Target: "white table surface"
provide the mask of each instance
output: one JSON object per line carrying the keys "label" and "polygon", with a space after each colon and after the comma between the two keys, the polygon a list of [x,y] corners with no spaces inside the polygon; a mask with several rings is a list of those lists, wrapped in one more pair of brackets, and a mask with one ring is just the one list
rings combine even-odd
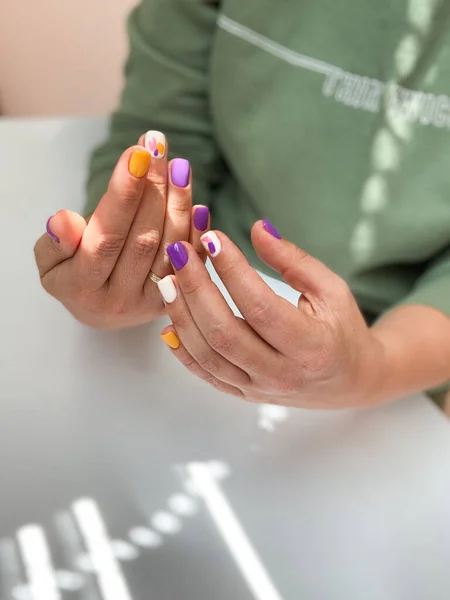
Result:
{"label": "white table surface", "polygon": [[[376,410],[317,413],[292,410],[261,421],[261,408],[216,393],[184,372],[157,338],[162,323],[123,332],[101,332],[82,327],[40,288],[32,251],[34,241],[44,230],[46,219],[60,207],[81,210],[88,152],[105,133],[104,120],[0,120],[0,148],[1,254],[0,441],[0,598],[111,600],[264,600],[279,598],[286,600],[447,600],[450,596],[450,426],[440,412],[423,397],[410,398]],[[211,482],[218,495],[227,499],[261,563],[250,577],[269,576],[276,593],[264,584],[260,592],[247,586],[237,557],[229,551],[201,493],[195,495],[184,468],[193,461],[205,464],[221,460],[230,470]],[[106,576],[89,574],[89,557],[74,515],[86,514],[97,505],[111,538],[125,543],[94,547],[94,560],[105,561]],[[169,519],[148,531],[156,512],[167,509],[172,494],[181,493],[194,500],[195,515]],[[133,526],[159,546],[145,548],[129,541]],[[69,594],[53,585],[55,572],[62,587],[79,588]],[[82,497],[92,499],[84,503],[72,505]],[[52,566],[41,547],[45,542]],[[87,533],[98,532],[92,521]],[[165,530],[157,539],[157,527]]]}

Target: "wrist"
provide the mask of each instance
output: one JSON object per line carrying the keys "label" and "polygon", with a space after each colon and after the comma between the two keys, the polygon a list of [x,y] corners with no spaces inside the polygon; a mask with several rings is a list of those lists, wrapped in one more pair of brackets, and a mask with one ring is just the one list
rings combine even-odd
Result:
{"label": "wrist", "polygon": [[372,406],[377,405],[392,399],[392,393],[389,392],[389,353],[385,343],[369,330],[370,339],[361,365],[358,382],[358,387],[360,391],[360,403],[365,406]]}

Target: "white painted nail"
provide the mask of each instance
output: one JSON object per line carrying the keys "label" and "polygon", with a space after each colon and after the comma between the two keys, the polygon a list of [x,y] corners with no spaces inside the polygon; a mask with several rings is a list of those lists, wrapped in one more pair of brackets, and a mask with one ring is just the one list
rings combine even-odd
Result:
{"label": "white painted nail", "polygon": [[166,303],[170,304],[174,302],[177,296],[177,290],[170,274],[157,283],[160,292],[163,298]]}
{"label": "white painted nail", "polygon": [[203,246],[209,255],[214,258],[220,253],[222,248],[221,243],[217,235],[212,231],[210,231],[203,235],[202,235],[200,239]]}
{"label": "white painted nail", "polygon": [[163,133],[157,131],[151,130],[146,133],[145,138],[145,147],[150,151],[152,158],[163,158],[166,153],[166,139]]}

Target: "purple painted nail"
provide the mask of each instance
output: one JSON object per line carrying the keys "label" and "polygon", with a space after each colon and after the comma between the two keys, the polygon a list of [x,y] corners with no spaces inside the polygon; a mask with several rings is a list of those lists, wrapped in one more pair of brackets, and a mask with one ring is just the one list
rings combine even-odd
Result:
{"label": "purple painted nail", "polygon": [[55,235],[53,233],[50,228],[50,222],[53,217],[52,215],[47,221],[46,226],[46,231],[47,233],[55,242],[60,243],[60,239]]}
{"label": "purple painted nail", "polygon": [[184,246],[181,242],[175,242],[167,247],[167,253],[170,259],[172,264],[176,270],[180,270],[187,264],[188,260],[188,255]]}
{"label": "purple painted nail", "polygon": [[194,226],[196,230],[200,231],[204,231],[208,228],[209,222],[209,208],[205,206],[200,206],[196,208],[194,215]]}
{"label": "purple painted nail", "polygon": [[274,226],[268,221],[263,219],[262,223],[264,230],[271,235],[277,239],[282,239],[282,237],[278,232]]}
{"label": "purple painted nail", "polygon": [[188,160],[180,158],[175,158],[171,164],[171,174],[172,182],[177,186],[183,188],[187,187],[189,183],[190,175],[190,164]]}

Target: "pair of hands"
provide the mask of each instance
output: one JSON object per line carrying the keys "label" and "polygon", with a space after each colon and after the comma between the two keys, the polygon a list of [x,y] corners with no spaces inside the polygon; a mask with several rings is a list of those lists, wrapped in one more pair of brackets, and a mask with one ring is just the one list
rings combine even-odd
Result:
{"label": "pair of hands", "polygon": [[[338,408],[373,403],[383,363],[383,347],[368,328],[347,285],[324,265],[281,238],[268,222],[257,222],[252,231],[253,245],[262,260],[281,274],[285,281],[302,294],[297,308],[278,296],[267,286],[233,243],[221,232],[208,232],[209,214],[206,207],[192,207],[190,163],[179,158],[167,164],[167,142],[160,132],[148,132],[137,145],[126,150],[118,161],[107,191],[89,220],[68,211],[60,211],[48,221],[47,233],[39,239],[34,249],[43,287],[61,302],[81,322],[97,328],[121,328],[148,322],[167,312],[173,323],[161,333],[175,356],[192,372],[220,390],[253,401],[314,408]],[[207,253],[244,318],[236,318],[209,276],[204,263]],[[148,276],[152,272],[163,278],[157,286]]]}

